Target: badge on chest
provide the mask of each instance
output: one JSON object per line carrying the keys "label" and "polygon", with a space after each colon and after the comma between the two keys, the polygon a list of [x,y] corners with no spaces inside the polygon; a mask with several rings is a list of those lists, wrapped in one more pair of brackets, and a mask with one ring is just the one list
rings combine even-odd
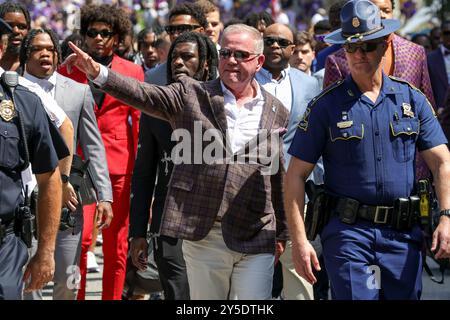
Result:
{"label": "badge on chest", "polygon": [[16,114],[14,105],[12,101],[10,100],[2,100],[0,103],[0,116],[3,120],[8,122],[12,120],[15,116]]}
{"label": "badge on chest", "polygon": [[411,105],[407,103],[403,103],[402,105],[402,109],[403,115],[411,118],[414,118],[414,111],[413,113]]}

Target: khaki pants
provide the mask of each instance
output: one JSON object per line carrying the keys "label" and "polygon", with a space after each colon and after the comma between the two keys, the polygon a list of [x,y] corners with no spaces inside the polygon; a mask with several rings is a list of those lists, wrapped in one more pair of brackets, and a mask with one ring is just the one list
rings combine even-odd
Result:
{"label": "khaki pants", "polygon": [[306,280],[299,276],[295,269],[292,259],[292,242],[287,240],[285,250],[283,254],[281,255],[280,260],[282,264],[283,280],[283,290],[282,295],[284,299],[289,300],[314,300],[313,286],[306,281]]}
{"label": "khaki pants", "polygon": [[271,299],[272,283],[274,264],[274,255],[270,254],[244,254],[233,251],[227,248],[223,239],[220,222],[215,222],[214,226],[206,237],[199,241],[190,241],[184,240],[182,246],[183,254],[186,264],[188,279],[190,290],[190,296],[192,300],[224,300],[228,299],[233,300],[258,300]]}

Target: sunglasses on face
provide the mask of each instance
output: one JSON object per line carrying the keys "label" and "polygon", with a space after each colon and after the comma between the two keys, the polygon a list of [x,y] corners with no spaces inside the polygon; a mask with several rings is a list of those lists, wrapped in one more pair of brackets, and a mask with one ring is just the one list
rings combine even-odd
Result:
{"label": "sunglasses on face", "polygon": [[450,36],[450,30],[444,30],[446,31],[442,31],[441,34],[444,36]]}
{"label": "sunglasses on face", "polygon": [[276,41],[281,48],[285,48],[293,44],[292,42],[286,39],[281,38],[277,37],[264,37],[264,44],[267,46],[272,46]]}
{"label": "sunglasses on face", "polygon": [[169,25],[165,27],[165,31],[170,35],[177,33],[181,34],[179,33],[189,32],[194,30],[200,27],[199,25],[192,25],[186,24],[183,24],[179,25]]}
{"label": "sunglasses on face", "polygon": [[100,30],[101,31],[94,29],[89,29],[88,31],[87,29],[86,35],[91,38],[94,38],[98,36],[99,35],[103,38],[109,38],[114,35],[114,32],[110,31],[106,29]]}
{"label": "sunglasses on face", "polygon": [[356,49],[361,49],[361,51],[365,53],[372,52],[376,50],[379,44],[383,43],[383,41],[379,41],[381,42],[365,42],[361,44],[351,43],[347,43],[343,45],[344,50],[348,53],[354,53],[358,50]]}
{"label": "sunglasses on face", "polygon": [[219,50],[219,55],[221,58],[226,59],[231,58],[229,57],[234,56],[235,60],[238,61],[243,61],[248,59],[253,55],[258,56],[259,54],[249,52],[240,50],[233,50],[224,48]]}

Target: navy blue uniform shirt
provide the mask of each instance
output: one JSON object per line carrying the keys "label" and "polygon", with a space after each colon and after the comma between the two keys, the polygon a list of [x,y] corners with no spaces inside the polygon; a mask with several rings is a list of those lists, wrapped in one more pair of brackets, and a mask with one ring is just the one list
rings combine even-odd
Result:
{"label": "navy blue uniform shirt", "polygon": [[324,181],[327,191],[335,195],[352,198],[366,205],[385,205],[392,206],[395,199],[412,195],[415,190],[415,157],[416,147],[420,152],[445,143],[448,143],[430,105],[422,93],[408,84],[383,74],[383,81],[379,96],[374,103],[360,92],[350,75],[344,80],[337,83],[311,101],[303,119],[299,124],[294,139],[288,152],[293,156],[310,163],[316,163],[320,156],[323,156],[325,175]]}
{"label": "navy blue uniform shirt", "polygon": [[[6,121],[0,117],[0,219],[7,220],[13,218],[14,211],[20,205],[23,200],[22,193],[21,172],[25,161],[24,149],[21,143],[19,120],[16,115],[11,121]],[[32,167],[33,173],[38,174],[49,172],[55,169],[58,164],[58,160],[49,131],[49,126],[48,119],[40,100],[35,94],[20,86],[15,89],[15,98],[16,108],[20,110],[21,117],[23,121],[27,138],[30,160]],[[0,100],[10,100],[3,91],[0,85],[1,96]]]}

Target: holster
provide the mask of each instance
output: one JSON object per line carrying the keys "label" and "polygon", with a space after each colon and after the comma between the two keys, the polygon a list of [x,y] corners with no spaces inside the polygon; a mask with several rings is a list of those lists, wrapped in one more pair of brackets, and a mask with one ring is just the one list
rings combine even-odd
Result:
{"label": "holster", "polygon": [[324,185],[315,185],[312,180],[308,180],[305,185],[305,190],[307,195],[309,199],[305,216],[305,225],[306,235],[308,240],[313,241],[322,230],[324,226],[328,223],[330,214],[328,207],[328,196],[325,190]]}
{"label": "holster", "polygon": [[96,195],[96,191],[94,185],[89,168],[89,160],[84,161],[77,155],[73,155],[73,157],[69,181],[76,191],[79,198],[79,202],[83,205],[94,203],[97,201]]}

